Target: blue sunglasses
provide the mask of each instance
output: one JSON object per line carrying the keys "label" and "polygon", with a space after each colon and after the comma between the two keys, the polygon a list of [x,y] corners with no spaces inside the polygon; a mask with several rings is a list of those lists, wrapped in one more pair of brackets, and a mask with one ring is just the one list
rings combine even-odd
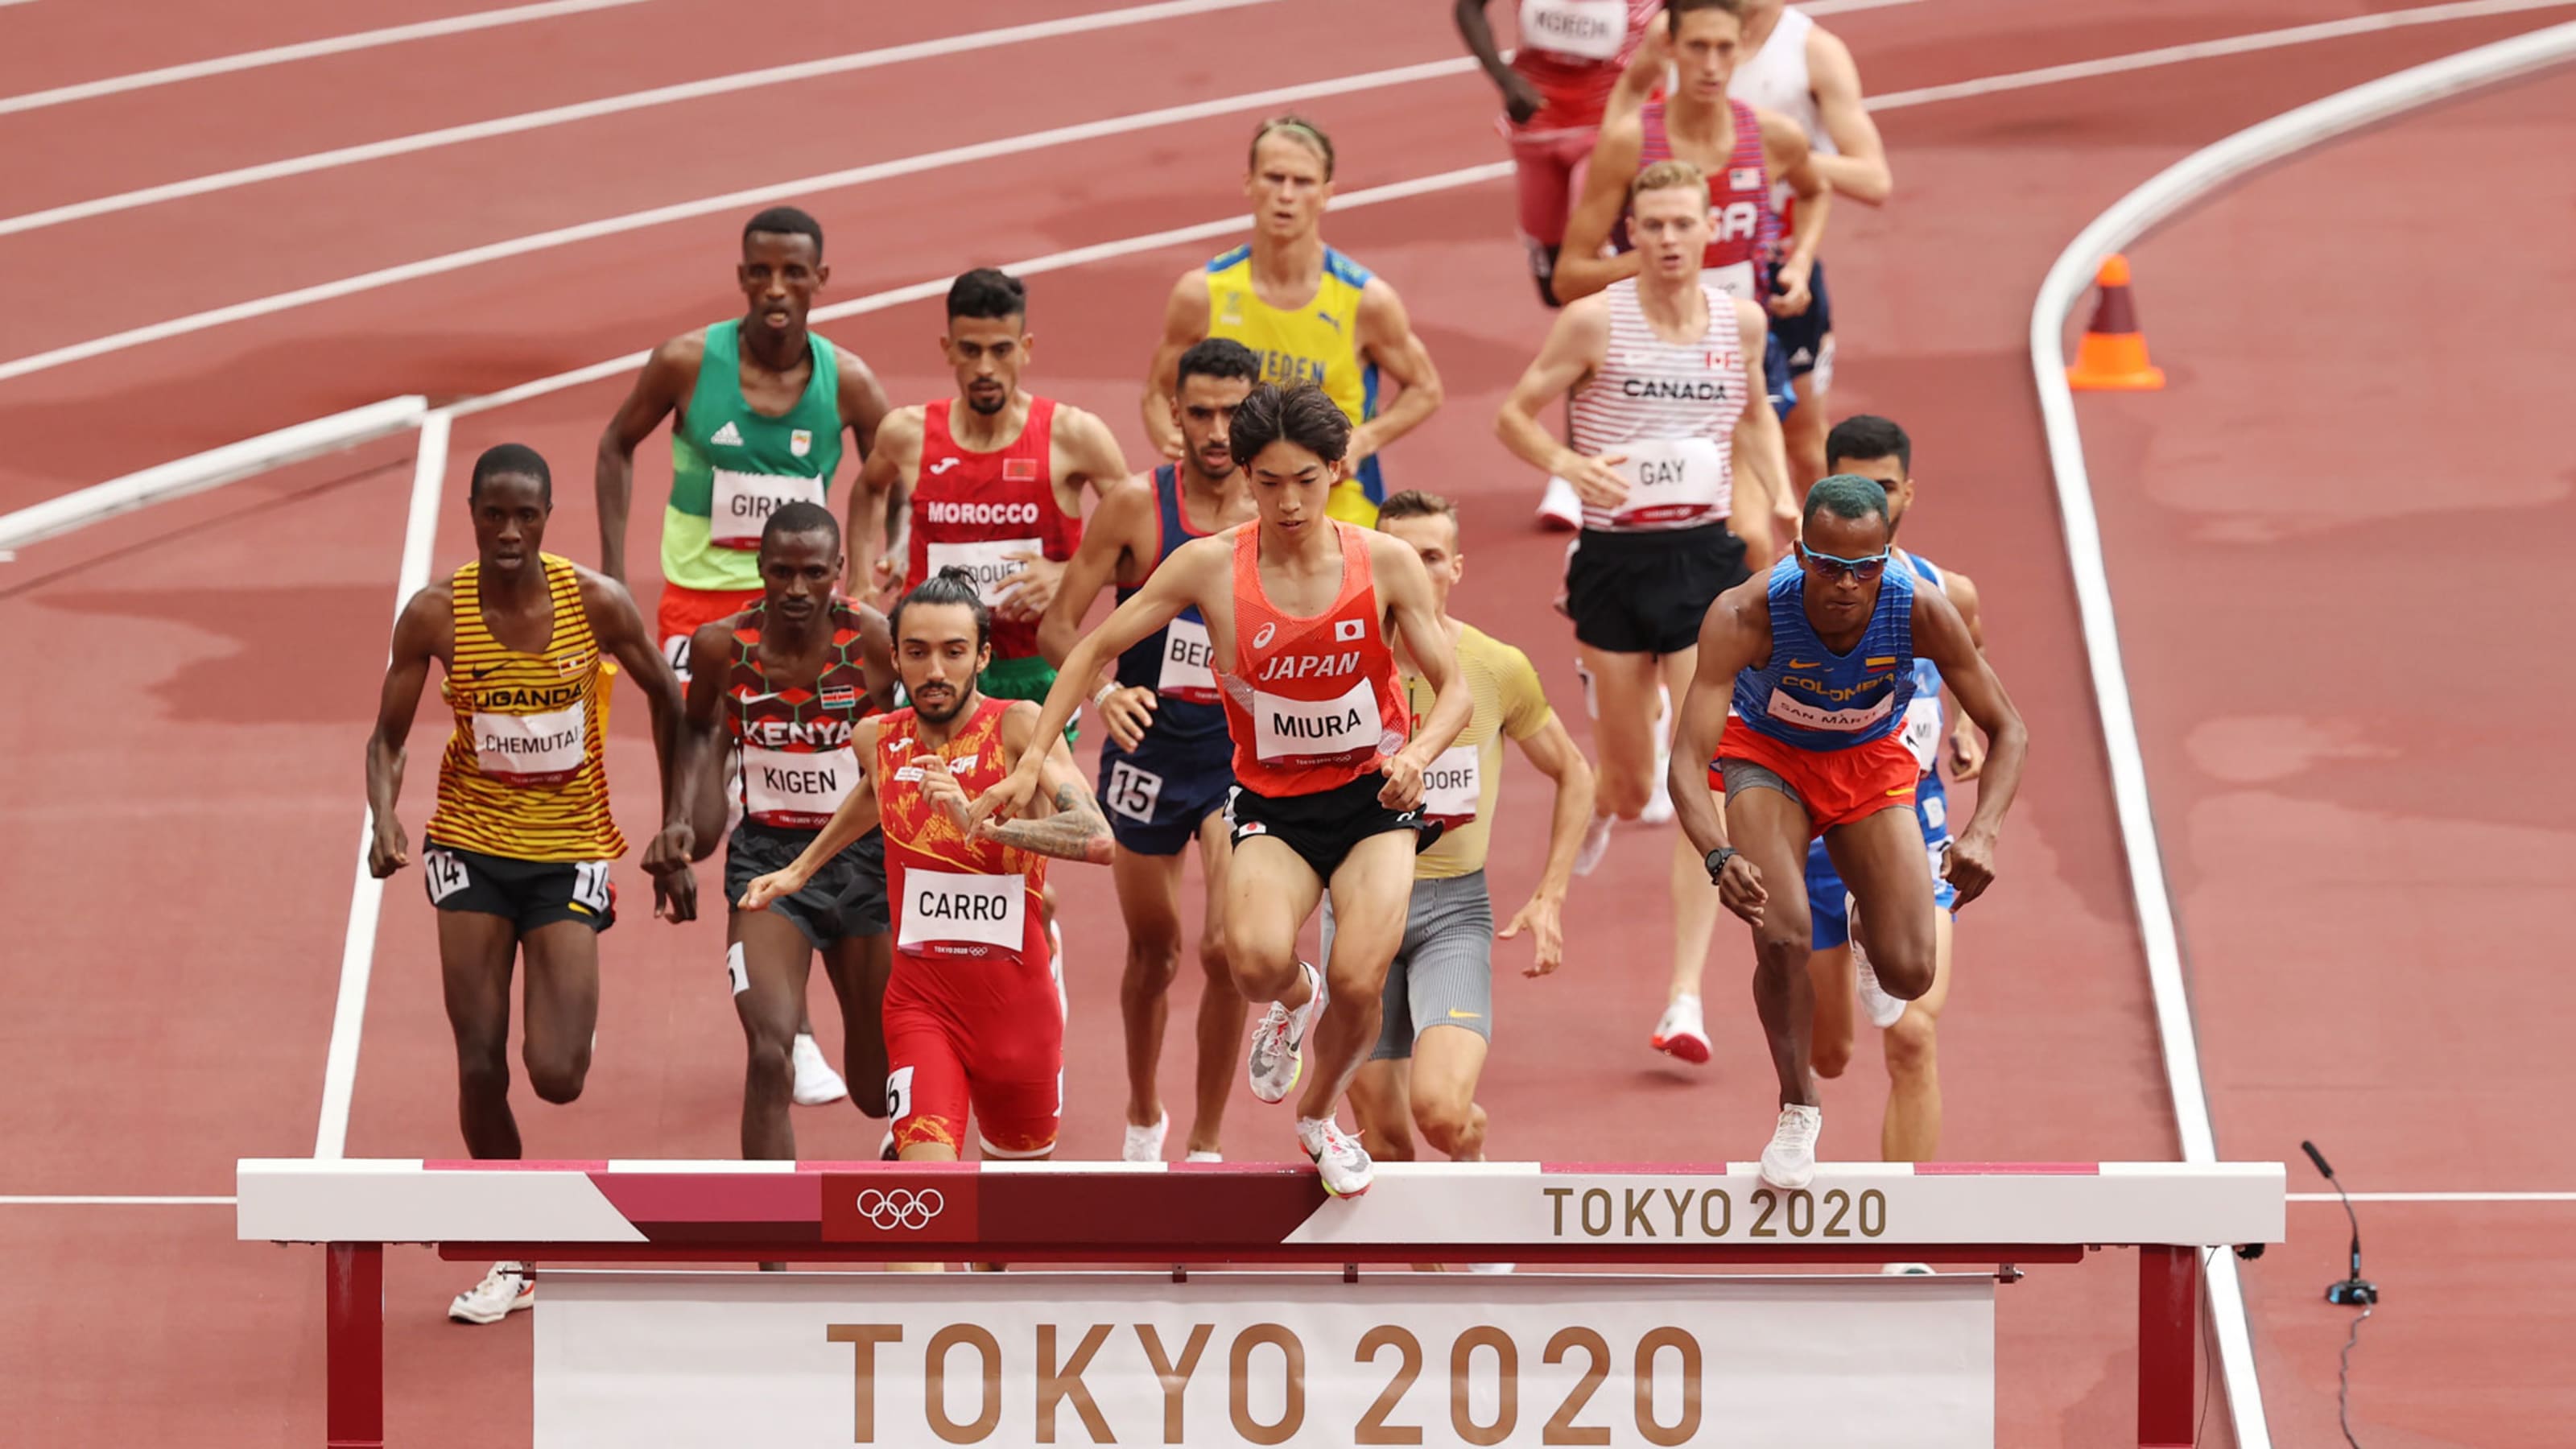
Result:
{"label": "blue sunglasses", "polygon": [[1830,578],[1845,574],[1858,582],[1866,583],[1880,579],[1890,560],[1890,552],[1886,550],[1863,558],[1852,559],[1819,552],[1801,542],[1797,545],[1801,559],[1808,566],[1826,574]]}

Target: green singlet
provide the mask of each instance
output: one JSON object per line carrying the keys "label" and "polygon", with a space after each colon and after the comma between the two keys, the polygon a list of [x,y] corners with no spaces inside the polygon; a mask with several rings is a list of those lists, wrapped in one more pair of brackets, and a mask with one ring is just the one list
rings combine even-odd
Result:
{"label": "green singlet", "polygon": [[685,588],[712,591],[758,590],[761,586],[756,557],[759,533],[768,515],[785,502],[801,500],[823,505],[843,451],[835,347],[818,333],[807,335],[812,363],[809,384],[785,417],[771,417],[752,410],[742,395],[740,379],[740,319],[709,325],[697,382],[673,431],[673,481],[662,533],[661,566],[665,580]]}

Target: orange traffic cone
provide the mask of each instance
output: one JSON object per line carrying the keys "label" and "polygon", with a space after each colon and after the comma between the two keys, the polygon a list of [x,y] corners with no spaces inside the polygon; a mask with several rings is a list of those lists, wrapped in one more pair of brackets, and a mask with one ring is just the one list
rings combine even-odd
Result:
{"label": "orange traffic cone", "polygon": [[2130,268],[2124,256],[2115,254],[2104,261],[2097,276],[2099,303],[2079,347],[2076,363],[2066,370],[2069,387],[2080,390],[2161,391],[2165,381],[2164,373],[2150,362],[2147,346],[2139,330],[2130,288]]}

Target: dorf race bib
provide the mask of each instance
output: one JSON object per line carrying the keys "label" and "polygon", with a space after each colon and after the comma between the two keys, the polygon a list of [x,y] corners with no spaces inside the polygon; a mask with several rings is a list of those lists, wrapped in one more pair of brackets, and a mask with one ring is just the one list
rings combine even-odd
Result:
{"label": "dorf race bib", "polygon": [[746,745],[740,752],[746,813],[764,824],[797,828],[817,828],[826,824],[858,780],[858,765],[853,747],[813,752],[786,752]]}
{"label": "dorf race bib", "polygon": [[1481,806],[1481,750],[1474,746],[1459,744],[1444,750],[1424,773],[1423,815],[1453,829],[1473,821]]}
{"label": "dorf race bib", "polygon": [[1016,952],[1024,947],[1025,878],[1020,874],[975,874],[913,868],[905,870],[898,945],[903,948],[988,946]]}
{"label": "dorf race bib", "polygon": [[585,761],[585,705],[578,700],[566,709],[532,714],[476,713],[470,718],[479,772],[486,777],[511,786],[557,785],[571,779]]}
{"label": "dorf race bib", "polygon": [[1212,643],[1207,629],[1201,620],[1178,616],[1167,626],[1156,689],[1160,695],[1202,703],[1218,703],[1221,697],[1212,667]]}
{"label": "dorf race bib", "polygon": [[1882,694],[1871,705],[1856,709],[1834,709],[1812,704],[1775,689],[1765,710],[1769,717],[1787,724],[1811,730],[1842,733],[1860,732],[1887,718],[1894,707],[1893,691]]}
{"label": "dorf race bib", "polygon": [[1311,701],[1287,698],[1253,689],[1252,694],[1256,758],[1266,762],[1319,761],[1378,751],[1384,729],[1376,697],[1368,678],[1357,679],[1343,694],[1329,700]]}
{"label": "dorf race bib", "polygon": [[965,542],[930,542],[927,546],[928,573],[933,575],[950,566],[964,569],[974,578],[979,595],[989,608],[1002,603],[1001,586],[1025,567],[1025,561],[1005,556],[1022,553],[1033,557],[1040,555],[1043,541],[1035,537]]}
{"label": "dorf race bib", "polygon": [[735,472],[717,467],[714,471],[709,520],[711,542],[717,546],[736,549],[755,549],[768,517],[786,503],[801,501],[822,505],[826,497],[824,481],[815,478]]}
{"label": "dorf race bib", "polygon": [[1718,510],[1728,499],[1727,453],[1713,438],[1693,438],[1636,440],[1618,446],[1628,457],[1620,469],[1630,483],[1630,493],[1613,515],[1620,521],[1667,521],[1695,517]]}
{"label": "dorf race bib", "polygon": [[1563,55],[1598,61],[1616,60],[1625,36],[1627,21],[1627,0],[1522,0],[1519,11],[1520,34],[1524,45]]}
{"label": "dorf race bib", "polygon": [[1909,703],[1900,731],[1901,740],[1914,755],[1921,770],[1928,774],[1936,767],[1941,734],[1942,712],[1940,699],[1918,693]]}

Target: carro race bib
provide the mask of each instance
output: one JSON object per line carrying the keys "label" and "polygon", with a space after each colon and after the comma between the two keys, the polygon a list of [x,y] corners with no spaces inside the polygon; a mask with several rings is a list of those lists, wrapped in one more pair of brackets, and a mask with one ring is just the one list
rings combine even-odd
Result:
{"label": "carro race bib", "polygon": [[914,868],[905,870],[898,945],[902,948],[989,946],[1017,952],[1024,946],[1026,879],[1020,874],[974,874]]}
{"label": "carro race bib", "polygon": [[768,517],[786,503],[801,501],[822,505],[826,497],[825,484],[820,478],[744,473],[715,468],[709,518],[710,541],[717,546],[742,550],[756,549]]}
{"label": "carro race bib", "polygon": [[572,778],[584,762],[585,705],[579,699],[565,709],[531,714],[476,713],[471,716],[478,770],[487,778],[512,786],[558,785]]}
{"label": "carro race bib", "polygon": [[826,824],[858,780],[858,765],[853,747],[811,752],[787,752],[746,745],[741,752],[745,812],[767,824],[798,828],[816,828]]}

